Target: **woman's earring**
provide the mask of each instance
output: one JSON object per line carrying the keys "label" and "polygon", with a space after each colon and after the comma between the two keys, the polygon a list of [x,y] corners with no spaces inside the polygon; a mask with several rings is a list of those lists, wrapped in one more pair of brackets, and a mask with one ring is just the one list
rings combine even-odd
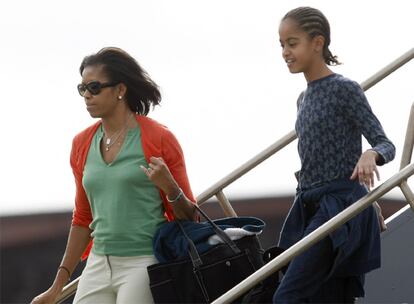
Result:
{"label": "woman's earring", "polygon": [[120,94],[118,97],[118,100],[122,100],[122,96]]}

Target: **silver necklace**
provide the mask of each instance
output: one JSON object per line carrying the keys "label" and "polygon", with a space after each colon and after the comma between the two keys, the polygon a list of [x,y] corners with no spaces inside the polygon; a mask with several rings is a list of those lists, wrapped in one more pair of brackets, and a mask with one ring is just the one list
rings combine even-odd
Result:
{"label": "silver necklace", "polygon": [[108,137],[103,127],[104,126],[102,126],[104,134],[104,139],[106,136],[106,140],[104,140],[105,147],[105,151],[109,151],[112,146],[117,142],[121,135],[125,130],[126,129],[130,118],[131,118],[132,114],[130,114],[126,121],[125,125],[117,132],[112,135],[113,136]]}

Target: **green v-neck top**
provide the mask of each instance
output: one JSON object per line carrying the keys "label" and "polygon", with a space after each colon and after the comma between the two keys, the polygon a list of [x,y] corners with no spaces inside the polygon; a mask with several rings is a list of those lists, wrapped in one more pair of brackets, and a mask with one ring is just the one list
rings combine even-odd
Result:
{"label": "green v-neck top", "polygon": [[139,127],[129,130],[118,154],[112,163],[108,164],[103,159],[100,148],[100,144],[104,134],[101,126],[97,130],[92,140],[85,165],[82,183],[90,203],[93,220],[90,225],[94,242],[92,250],[95,254],[102,255],[127,256],[153,255],[152,242],[153,235],[160,225],[166,221],[159,191],[141,169],[140,165],[148,166],[141,144],[141,133]]}

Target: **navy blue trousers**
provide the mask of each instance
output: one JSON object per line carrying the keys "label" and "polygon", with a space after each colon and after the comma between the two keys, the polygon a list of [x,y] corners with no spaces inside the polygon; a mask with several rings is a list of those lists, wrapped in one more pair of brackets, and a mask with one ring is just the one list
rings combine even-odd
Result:
{"label": "navy blue trousers", "polygon": [[[280,284],[273,297],[273,303],[353,303],[356,296],[363,295],[363,276],[353,277],[337,277],[333,276],[332,270],[335,263],[336,253],[333,249],[331,238],[326,237],[292,260]],[[328,220],[327,215],[319,210],[311,219],[305,231],[306,236],[315,230]]]}

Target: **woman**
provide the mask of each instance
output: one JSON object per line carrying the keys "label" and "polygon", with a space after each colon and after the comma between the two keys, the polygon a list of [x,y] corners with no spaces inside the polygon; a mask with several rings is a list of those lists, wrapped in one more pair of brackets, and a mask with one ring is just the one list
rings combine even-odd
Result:
{"label": "woman", "polygon": [[[283,59],[291,73],[303,73],[307,83],[307,88],[299,105],[296,124],[296,131],[298,135],[298,149],[301,162],[298,188],[295,201],[284,224],[280,237],[279,246],[286,249],[321,226],[367,193],[367,188],[374,186],[375,175],[379,179],[377,165],[382,165],[392,160],[395,155],[395,147],[386,136],[380,123],[371,110],[363,91],[357,83],[333,72],[328,66],[339,64],[338,59],[329,51],[330,37],[330,27],[327,19],[319,10],[308,7],[300,7],[287,13],[280,22],[279,33]],[[364,274],[380,266],[380,246],[378,218],[375,209],[371,206],[303,253],[292,260],[273,298],[274,303],[333,303],[354,302],[355,298],[364,295],[363,284]],[[367,139],[372,148],[362,152],[361,135]]]}
{"label": "woman", "polygon": [[101,119],[77,135],[73,141],[70,161],[75,178],[76,188],[75,207],[66,250],[52,286],[45,292],[34,298],[32,303],[53,303],[68,280],[83,254],[83,259],[89,255],[87,263],[80,280],[74,303],[152,303],[146,267],[157,262],[153,255],[152,237],[161,224],[172,219],[195,219],[194,198],[190,188],[181,147],[175,137],[166,127],[147,117],[150,107],[160,104],[161,96],[157,86],[131,56],[119,48],[104,48],[95,54],[85,57],[80,67],[82,82],[78,86],[79,93],[84,98],[87,110],[92,117]]}

